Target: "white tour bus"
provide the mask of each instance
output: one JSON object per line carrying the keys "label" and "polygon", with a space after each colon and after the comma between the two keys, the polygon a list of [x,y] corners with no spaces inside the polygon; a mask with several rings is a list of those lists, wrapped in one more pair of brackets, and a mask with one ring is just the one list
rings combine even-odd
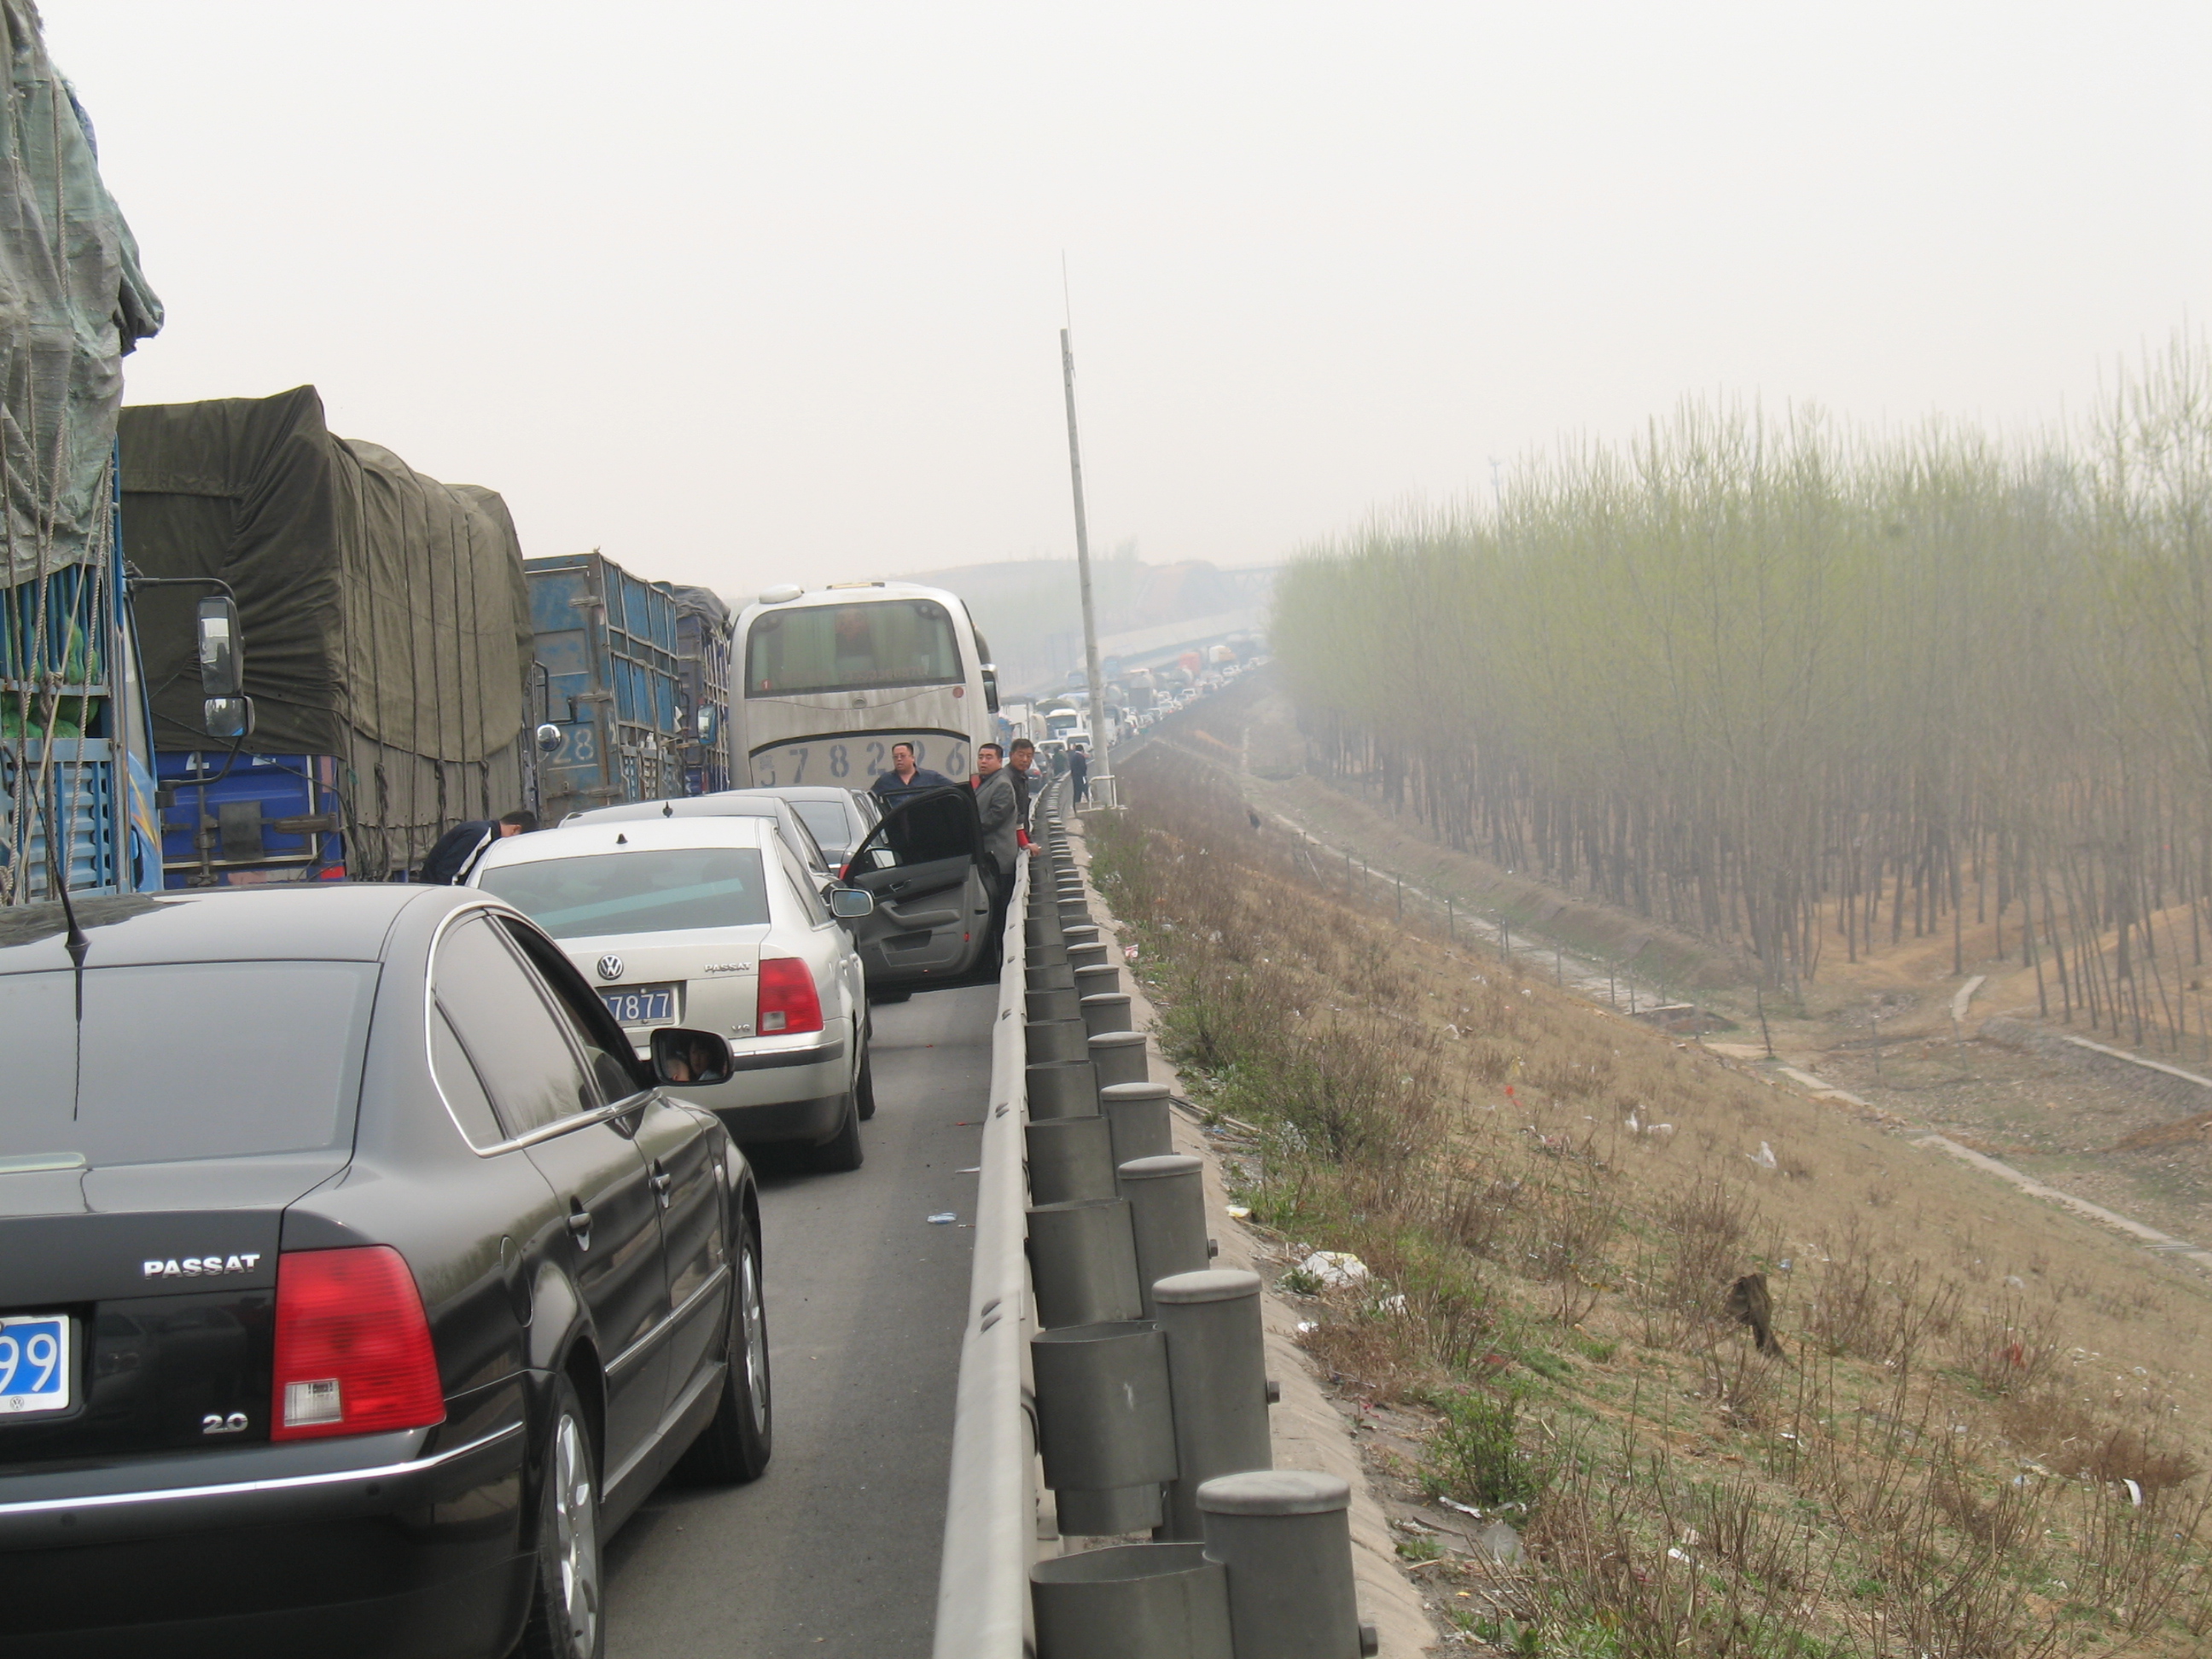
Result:
{"label": "white tour bus", "polygon": [[891,767],[890,745],[902,740],[915,744],[918,765],[963,782],[973,770],[975,746],[993,738],[998,702],[995,672],[964,603],[950,592],[906,583],[867,582],[806,590],[788,585],[769,589],[742,613],[737,630],[744,680],[738,720],[752,787],[823,785],[865,789]]}

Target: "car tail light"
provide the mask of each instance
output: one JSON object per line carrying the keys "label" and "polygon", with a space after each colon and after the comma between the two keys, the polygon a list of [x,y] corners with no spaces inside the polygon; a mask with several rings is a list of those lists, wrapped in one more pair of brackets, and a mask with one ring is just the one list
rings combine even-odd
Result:
{"label": "car tail light", "polygon": [[445,1420],[445,1401],[422,1297],[406,1261],[388,1245],[285,1253],[279,1257],[275,1315],[275,1365],[270,1438],[288,1440],[433,1425]]}
{"label": "car tail light", "polygon": [[758,963],[758,1000],[757,1029],[763,1036],[817,1031],[823,1030],[822,1011],[811,967],[798,958],[763,957]]}

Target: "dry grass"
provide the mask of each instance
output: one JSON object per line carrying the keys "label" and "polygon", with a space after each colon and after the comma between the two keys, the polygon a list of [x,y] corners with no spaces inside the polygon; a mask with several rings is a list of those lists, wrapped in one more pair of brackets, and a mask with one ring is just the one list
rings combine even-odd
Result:
{"label": "dry grass", "polygon": [[[2182,1274],[2017,1193],[1770,1084],[1766,1078],[1344,898],[1282,835],[1252,831],[1232,781],[1155,751],[1126,763],[1133,812],[1092,823],[1099,874],[1136,937],[1172,1048],[1209,1104],[1261,1127],[1246,1199],[1286,1239],[1361,1255],[1376,1279],[1332,1297],[1310,1346],[1348,1388],[1370,1398],[1448,1401],[1470,1391],[1520,1408],[1520,1437],[1548,1483],[1528,1530],[1545,1650],[1559,1653],[1850,1656],[2200,1652],[2212,1618],[2203,1571],[2205,1424],[2197,1378],[2212,1376],[2205,1294]],[[1765,1273],[1780,1352],[1763,1355],[1729,1309],[1730,1285]]]}

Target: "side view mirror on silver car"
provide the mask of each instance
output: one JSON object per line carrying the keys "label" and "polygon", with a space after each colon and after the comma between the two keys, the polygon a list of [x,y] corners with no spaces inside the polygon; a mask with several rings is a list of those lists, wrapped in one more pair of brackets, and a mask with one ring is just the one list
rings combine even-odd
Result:
{"label": "side view mirror on silver car", "polygon": [[665,1027],[653,1030],[651,1040],[652,1065],[657,1083],[677,1087],[711,1085],[726,1081],[735,1069],[728,1042],[713,1032],[678,1027]]}
{"label": "side view mirror on silver car", "polygon": [[840,887],[830,890],[829,902],[832,915],[841,920],[855,920],[871,915],[876,905],[872,894],[864,889]]}

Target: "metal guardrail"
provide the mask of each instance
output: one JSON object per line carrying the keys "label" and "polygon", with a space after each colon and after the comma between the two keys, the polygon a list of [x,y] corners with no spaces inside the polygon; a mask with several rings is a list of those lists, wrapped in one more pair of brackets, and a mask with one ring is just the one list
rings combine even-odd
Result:
{"label": "metal guardrail", "polygon": [[[1027,1378],[1028,1344],[1036,1329],[1024,1247],[1026,1233],[1024,925],[1032,860],[1020,860],[1007,914],[999,1000],[994,1023],[988,1109],[981,1139],[970,1296],[958,1375],[948,1498],[933,1652],[936,1659],[1019,1659],[1030,1650],[1029,1568],[1036,1553],[1036,1418]],[[1040,799],[1040,819],[1053,808],[1056,793]]]}
{"label": "metal guardrail", "polygon": [[[1006,924],[988,1101],[979,1160],[974,1266],[959,1373],[933,1652],[936,1659],[1024,1659],[1034,1654],[1153,1659],[1354,1659],[1376,1652],[1376,1629],[1359,1621],[1348,1516],[1350,1486],[1342,1477],[1273,1468],[1259,1276],[1212,1267],[1199,1158],[1173,1153],[1166,1085],[1103,1079],[1128,1056],[1131,1006],[1090,916],[1085,883],[1061,866],[1057,786],[1040,801],[1050,859],[1019,864]],[[1050,1548],[1039,1537],[1045,1480],[1054,1486]],[[1031,1075],[1040,1120],[1030,1118]],[[1065,1550],[1069,1534],[1092,1546]]]}

